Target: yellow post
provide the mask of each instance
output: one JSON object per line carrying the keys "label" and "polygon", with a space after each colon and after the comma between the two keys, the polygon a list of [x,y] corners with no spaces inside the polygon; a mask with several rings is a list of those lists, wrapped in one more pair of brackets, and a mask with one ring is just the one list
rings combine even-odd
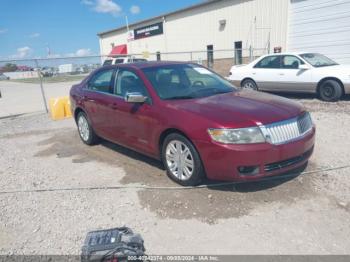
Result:
{"label": "yellow post", "polygon": [[71,108],[71,106],[69,97],[65,97],[64,100],[64,108],[65,118],[68,118],[72,117]]}
{"label": "yellow post", "polygon": [[70,101],[68,96],[66,97],[51,98],[49,101],[49,105],[50,109],[51,117],[53,120],[58,120],[66,118],[72,117],[72,115],[70,107]]}

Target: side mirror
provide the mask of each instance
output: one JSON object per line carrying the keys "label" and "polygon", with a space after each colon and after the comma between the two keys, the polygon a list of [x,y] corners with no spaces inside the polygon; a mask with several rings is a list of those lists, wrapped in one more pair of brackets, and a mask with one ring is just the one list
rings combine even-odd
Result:
{"label": "side mirror", "polygon": [[147,97],[142,95],[143,94],[136,92],[132,92],[134,93],[127,93],[125,96],[125,101],[129,103],[144,103],[147,99]]}
{"label": "side mirror", "polygon": [[299,69],[302,70],[307,70],[311,68],[306,64],[299,64]]}

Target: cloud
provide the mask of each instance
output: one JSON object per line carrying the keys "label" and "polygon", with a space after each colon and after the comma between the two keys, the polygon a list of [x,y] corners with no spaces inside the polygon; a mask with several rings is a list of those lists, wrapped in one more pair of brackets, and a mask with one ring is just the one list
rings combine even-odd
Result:
{"label": "cloud", "polygon": [[0,34],[3,34],[7,32],[9,30],[5,28],[0,28]]}
{"label": "cloud", "polygon": [[36,38],[40,37],[40,33],[33,33],[32,35],[31,33],[29,37],[32,38]]}
{"label": "cloud", "polygon": [[122,10],[121,6],[120,6],[112,0],[81,0],[81,3],[88,6],[92,6],[92,10],[98,13],[101,13],[110,14],[114,16],[117,16],[121,14]]}
{"label": "cloud", "polygon": [[134,6],[131,6],[130,11],[132,14],[139,14],[141,11],[140,7],[136,5],[132,5]]}
{"label": "cloud", "polygon": [[122,10],[122,8],[117,4],[111,0],[98,0],[96,1],[96,5],[94,8],[95,11],[99,13],[108,13],[113,15],[116,16],[120,14]]}
{"label": "cloud", "polygon": [[78,49],[76,52],[72,53],[68,53],[63,56],[64,57],[81,57],[93,55],[93,54],[90,48],[80,48],[82,49]]}
{"label": "cloud", "polygon": [[26,46],[24,47],[22,47],[17,49],[17,53],[9,57],[12,57],[10,58],[22,59],[27,57],[31,55],[33,51],[30,47]]}
{"label": "cloud", "polygon": [[78,49],[75,54],[77,56],[88,56],[92,54],[91,49],[87,48],[81,48],[83,49]]}

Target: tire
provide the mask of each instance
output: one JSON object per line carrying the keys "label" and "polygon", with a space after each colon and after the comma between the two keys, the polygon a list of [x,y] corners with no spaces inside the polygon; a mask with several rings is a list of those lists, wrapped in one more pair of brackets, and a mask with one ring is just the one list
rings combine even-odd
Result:
{"label": "tire", "polygon": [[322,83],[321,84],[318,90],[319,97],[324,101],[330,102],[334,102],[339,100],[341,97],[343,93],[342,87],[340,83],[334,80],[327,80]]}
{"label": "tire", "polygon": [[241,88],[244,89],[254,90],[257,91],[258,89],[257,85],[254,80],[250,79],[248,79],[244,80],[241,84]]}
{"label": "tire", "polygon": [[85,144],[90,145],[95,145],[98,141],[98,137],[94,131],[89,121],[87,116],[84,112],[80,112],[77,116],[76,121],[78,129],[78,132],[81,139]]}
{"label": "tire", "polygon": [[[192,143],[185,137],[177,133],[172,133],[167,136],[164,141],[162,148],[162,160],[167,172],[168,177],[177,183],[183,186],[194,186],[200,184],[204,177],[204,169],[199,155],[196,149]],[[178,148],[181,148],[181,153],[183,154],[178,155],[177,152]]]}

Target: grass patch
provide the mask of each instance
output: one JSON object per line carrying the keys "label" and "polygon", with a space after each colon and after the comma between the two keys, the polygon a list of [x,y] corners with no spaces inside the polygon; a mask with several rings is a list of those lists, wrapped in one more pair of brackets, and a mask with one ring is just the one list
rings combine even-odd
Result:
{"label": "grass patch", "polygon": [[[42,78],[43,82],[44,83],[53,83],[62,82],[79,81],[85,78],[87,76],[85,75],[59,75],[61,76],[45,77]],[[38,78],[28,78],[26,79],[17,79],[9,80],[13,82],[28,83],[40,83],[40,79]]]}

